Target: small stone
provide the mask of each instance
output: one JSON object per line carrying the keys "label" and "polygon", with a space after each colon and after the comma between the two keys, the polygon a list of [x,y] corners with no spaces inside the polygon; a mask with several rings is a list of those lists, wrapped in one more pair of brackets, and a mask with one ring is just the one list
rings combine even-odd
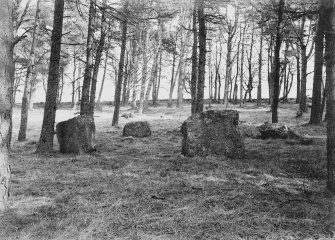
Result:
{"label": "small stone", "polygon": [[129,136],[141,138],[147,137],[151,135],[151,131],[149,123],[146,121],[137,121],[135,122],[131,122],[126,124],[123,129],[123,136],[125,137]]}

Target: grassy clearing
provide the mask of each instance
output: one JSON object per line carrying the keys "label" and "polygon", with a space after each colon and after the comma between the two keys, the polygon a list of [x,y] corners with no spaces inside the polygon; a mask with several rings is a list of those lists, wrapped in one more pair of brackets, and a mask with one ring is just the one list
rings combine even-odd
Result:
{"label": "grassy clearing", "polygon": [[[242,160],[233,160],[215,156],[188,158],[180,156],[181,136],[179,131],[181,123],[188,117],[189,107],[179,110],[162,107],[153,109],[144,116],[137,116],[132,119],[121,119],[120,127],[111,127],[112,109],[106,107],[103,111],[96,113],[97,137],[97,152],[89,155],[64,155],[56,152],[47,156],[35,155],[35,151],[42,119],[42,110],[34,110],[31,114],[27,142],[17,143],[13,137],[11,194],[10,201],[11,208],[1,220],[0,239],[163,239],[333,239],[335,230],[334,197],[324,189],[326,169],[326,126],[305,126],[308,116],[298,120],[294,118],[297,105],[282,105],[279,111],[280,119],[300,133],[310,135],[314,140],[313,145],[303,145],[297,141],[287,140],[263,140],[246,138],[246,157]],[[152,137],[122,142],[122,126],[128,122],[142,119],[149,121],[153,131]],[[252,126],[256,126],[272,118],[268,108],[256,108],[249,106],[239,110],[241,119]],[[65,120],[73,116],[74,111],[62,110],[58,112],[57,121]],[[14,132],[18,133],[19,119],[19,109],[14,110]],[[125,108],[123,112],[131,112]]]}

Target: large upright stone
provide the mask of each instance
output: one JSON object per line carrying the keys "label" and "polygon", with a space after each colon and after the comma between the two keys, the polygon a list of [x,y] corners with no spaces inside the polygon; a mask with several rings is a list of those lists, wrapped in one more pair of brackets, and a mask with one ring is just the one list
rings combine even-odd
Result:
{"label": "large upright stone", "polygon": [[221,155],[232,158],[243,158],[244,154],[244,142],[240,132],[237,128],[239,120],[239,112],[232,110],[224,110],[220,111],[210,110],[205,112],[191,116],[181,125],[181,131],[183,136],[182,145],[182,154],[186,156],[206,155],[210,154]]}
{"label": "large upright stone", "polygon": [[91,152],[95,150],[95,127],[94,118],[91,116],[77,116],[77,117],[61,122],[56,125],[56,129],[57,137],[60,147],[60,153],[83,153]]}

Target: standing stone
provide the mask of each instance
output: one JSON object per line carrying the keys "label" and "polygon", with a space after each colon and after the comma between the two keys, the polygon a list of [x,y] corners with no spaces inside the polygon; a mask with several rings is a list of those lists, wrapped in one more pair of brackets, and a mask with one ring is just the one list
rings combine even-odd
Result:
{"label": "standing stone", "polygon": [[133,122],[127,123],[124,127],[123,132],[123,136],[127,137],[129,136],[141,138],[150,136],[151,135],[151,131],[149,123],[146,121],[135,121],[137,122]]}
{"label": "standing stone", "polygon": [[83,153],[91,152],[95,150],[95,129],[94,118],[91,116],[82,115],[84,116],[78,116],[69,120],[61,122],[56,125],[56,129],[57,137],[60,147],[60,153]]}
{"label": "standing stone", "polygon": [[182,154],[186,156],[206,155],[210,154],[221,155],[232,158],[244,158],[244,142],[240,132],[237,128],[239,120],[239,113],[234,110],[224,110],[222,111],[210,110],[205,112],[191,116],[181,125],[181,131],[183,136],[182,145]]}

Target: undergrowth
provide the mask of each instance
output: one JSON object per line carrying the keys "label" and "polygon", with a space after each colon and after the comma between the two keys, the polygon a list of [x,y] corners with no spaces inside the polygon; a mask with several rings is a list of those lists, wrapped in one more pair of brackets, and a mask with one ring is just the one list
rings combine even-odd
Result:
{"label": "undergrowth", "polygon": [[[307,117],[297,121],[294,117],[296,105],[284,105],[279,111],[281,120],[303,134],[313,136],[313,143],[308,145],[286,140],[263,140],[251,138],[245,138],[246,152],[245,159],[235,160],[217,156],[186,158],[180,155],[181,142],[180,125],[186,118],[190,108],[175,110],[162,107],[152,110],[144,116],[137,116],[132,119],[121,119],[121,126],[116,128],[110,126],[111,115],[108,111],[97,113],[97,152],[91,154],[75,155],[66,155],[56,152],[46,156],[34,154],[38,135],[35,125],[30,126],[31,141],[22,143],[14,142],[11,156],[12,170],[10,208],[0,221],[1,226],[0,239],[172,239],[333,239],[335,230],[334,197],[325,190],[326,166],[326,134],[324,126],[302,126]],[[149,138],[137,139],[130,141],[122,141],[122,127],[126,122],[143,119],[149,121],[153,133]],[[249,108],[240,109],[240,119],[256,127],[271,116],[267,108]],[[40,112],[34,113],[39,117]]]}

